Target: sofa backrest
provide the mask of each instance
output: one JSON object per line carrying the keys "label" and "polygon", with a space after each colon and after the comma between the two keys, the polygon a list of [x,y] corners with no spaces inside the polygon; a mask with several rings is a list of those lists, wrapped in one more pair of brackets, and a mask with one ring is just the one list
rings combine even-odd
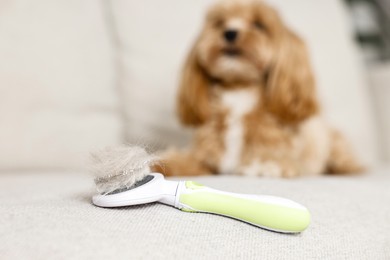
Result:
{"label": "sofa backrest", "polygon": [[62,0],[58,1],[42,0],[33,1],[14,0],[0,2],[0,170],[42,168],[81,168],[89,150],[104,145],[120,142],[121,123],[119,115],[117,94],[115,90],[114,52],[105,18],[105,11],[101,1],[89,0]]}
{"label": "sofa backrest", "polygon": [[[141,140],[159,145],[182,145],[188,142],[189,136],[177,122],[174,109],[178,79],[184,59],[202,25],[205,12],[212,1],[206,0],[167,0],[163,1],[151,0],[138,1],[132,0],[112,0],[112,12],[119,41],[120,84],[126,101],[125,105],[127,117],[127,134],[129,139]],[[321,100],[324,114],[333,125],[343,131],[353,143],[361,158],[371,163],[377,159],[376,125],[373,114],[370,97],[371,93],[368,87],[361,58],[354,42],[348,20],[346,9],[341,0],[268,0],[267,2],[277,8],[288,25],[304,38],[308,46],[316,75],[320,100]]]}
{"label": "sofa backrest", "polygon": [[[179,125],[174,112],[178,79],[183,62],[202,25],[205,12],[212,1],[208,0],[111,0],[103,1],[85,0],[33,1],[13,0],[0,3],[0,169],[61,168],[79,168],[83,165],[85,157],[91,149],[124,141],[121,130],[125,130],[127,140],[147,143],[151,146],[188,145],[191,131]],[[317,78],[319,93],[326,117],[350,137],[361,157],[372,163],[376,157],[376,128],[370,102],[370,91],[367,85],[359,54],[353,41],[342,0],[267,0],[280,11],[285,21],[305,39],[309,47]]]}

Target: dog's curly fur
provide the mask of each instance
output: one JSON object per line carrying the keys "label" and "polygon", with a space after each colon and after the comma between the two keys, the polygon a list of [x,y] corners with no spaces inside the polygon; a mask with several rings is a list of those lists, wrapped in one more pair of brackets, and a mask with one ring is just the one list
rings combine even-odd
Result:
{"label": "dog's curly fur", "polygon": [[263,176],[278,176],[289,177],[305,175],[317,175],[323,173],[344,173],[361,171],[362,167],[352,154],[351,149],[340,133],[330,128],[320,116],[313,74],[305,46],[302,40],[284,24],[275,10],[259,0],[226,0],[217,3],[210,8],[204,26],[189,55],[184,67],[178,97],[178,114],[182,123],[196,128],[194,141],[191,147],[185,151],[171,150],[162,155],[165,166],[157,169],[168,175],[231,174]]}

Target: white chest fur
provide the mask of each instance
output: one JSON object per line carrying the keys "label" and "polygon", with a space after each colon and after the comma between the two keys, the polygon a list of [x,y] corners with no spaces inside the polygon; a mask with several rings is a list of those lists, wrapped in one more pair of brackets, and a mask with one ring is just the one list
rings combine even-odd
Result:
{"label": "white chest fur", "polygon": [[228,110],[228,114],[225,120],[226,129],[224,135],[224,143],[225,149],[220,162],[219,170],[221,174],[234,174],[240,163],[243,146],[244,130],[243,121],[243,117],[254,109],[255,106],[258,101],[258,94],[255,88],[251,88],[247,89],[243,89],[224,91],[221,97],[223,106]]}

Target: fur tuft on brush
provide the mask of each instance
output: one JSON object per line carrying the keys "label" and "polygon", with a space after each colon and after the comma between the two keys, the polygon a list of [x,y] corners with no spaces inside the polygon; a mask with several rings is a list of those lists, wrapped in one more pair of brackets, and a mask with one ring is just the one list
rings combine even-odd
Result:
{"label": "fur tuft on brush", "polygon": [[116,147],[108,147],[91,153],[91,159],[90,172],[95,176],[94,180],[96,185],[97,191],[101,194],[107,194],[117,190],[129,188],[135,184],[136,182],[141,180],[150,173],[150,166],[156,163],[157,159],[155,156],[148,154],[144,148],[137,146],[120,146]]}

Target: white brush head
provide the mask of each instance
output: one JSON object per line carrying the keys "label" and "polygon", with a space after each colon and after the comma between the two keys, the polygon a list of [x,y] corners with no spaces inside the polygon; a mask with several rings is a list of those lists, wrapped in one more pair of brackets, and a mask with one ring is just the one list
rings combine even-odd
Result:
{"label": "white brush head", "polygon": [[142,179],[151,172],[150,166],[157,162],[157,158],[154,156],[147,153],[144,148],[137,146],[120,146],[118,147],[107,147],[104,149],[97,151],[91,153],[91,162],[90,171],[95,177],[95,182],[97,190],[100,194],[107,194],[117,190],[129,188]]}

